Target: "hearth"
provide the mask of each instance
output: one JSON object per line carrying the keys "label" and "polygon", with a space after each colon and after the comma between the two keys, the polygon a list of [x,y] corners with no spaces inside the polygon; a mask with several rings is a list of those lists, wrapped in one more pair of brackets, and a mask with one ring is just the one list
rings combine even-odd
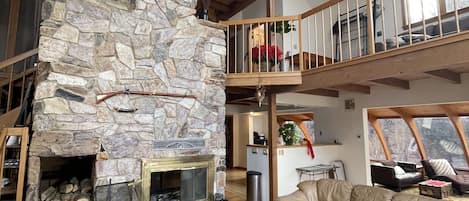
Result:
{"label": "hearth", "polygon": [[93,187],[92,185],[95,160],[95,156],[81,156],[79,157],[47,157],[41,158],[41,172],[40,187],[39,189],[41,200],[55,200],[59,201],[64,200],[77,200],[86,201],[93,200]]}
{"label": "hearth", "polygon": [[214,157],[209,155],[207,156],[197,156],[181,157],[158,159],[152,159],[144,160],[142,168],[143,188],[143,200],[150,201],[189,201],[213,200],[214,184]]}

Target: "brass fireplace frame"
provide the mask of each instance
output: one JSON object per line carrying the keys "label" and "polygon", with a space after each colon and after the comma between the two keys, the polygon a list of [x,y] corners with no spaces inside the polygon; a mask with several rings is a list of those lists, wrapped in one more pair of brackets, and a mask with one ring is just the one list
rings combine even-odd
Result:
{"label": "brass fireplace frame", "polygon": [[200,156],[195,156],[175,157],[171,158],[149,159],[142,159],[142,201],[150,201],[151,173],[156,172],[161,172],[179,170],[188,170],[200,168],[207,168],[207,201],[213,201],[214,197],[214,182],[215,170],[214,155],[204,155]]}

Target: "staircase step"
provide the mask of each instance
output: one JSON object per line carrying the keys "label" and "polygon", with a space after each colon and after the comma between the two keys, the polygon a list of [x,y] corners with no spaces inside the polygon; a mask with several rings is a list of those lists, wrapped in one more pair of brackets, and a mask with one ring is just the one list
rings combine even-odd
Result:
{"label": "staircase step", "polygon": [[17,119],[21,109],[21,107],[17,107],[12,110],[4,114],[0,115],[0,130],[2,130],[4,128],[10,127],[14,127],[14,125]]}

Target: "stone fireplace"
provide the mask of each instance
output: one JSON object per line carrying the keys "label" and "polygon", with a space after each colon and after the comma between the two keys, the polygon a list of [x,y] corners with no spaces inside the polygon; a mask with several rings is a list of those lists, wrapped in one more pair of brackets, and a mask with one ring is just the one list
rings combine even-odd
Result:
{"label": "stone fireplace", "polygon": [[[150,200],[150,194],[171,189],[156,189],[156,183],[150,188],[146,183],[153,181],[181,189],[181,196],[193,195],[197,199],[201,196],[200,189],[190,189],[183,187],[190,185],[186,178],[206,178],[205,200],[214,200],[223,198],[225,178],[225,150],[224,119],[225,115],[224,70],[226,49],[224,28],[194,18],[196,0],[45,0],[43,6],[39,48],[39,65],[33,115],[33,135],[30,143],[26,200],[40,200],[44,189],[41,184],[59,185],[66,181],[44,182],[42,166],[46,163],[92,156],[95,160],[90,164],[92,189],[90,200]],[[194,169],[181,165],[170,170],[164,170],[148,175],[144,164],[176,160],[191,161],[202,166]],[[97,99],[100,95],[112,93],[120,90],[145,93],[126,93],[116,94],[98,103]],[[152,93],[175,94],[186,96],[157,96]],[[202,164],[214,164],[206,167]],[[181,178],[177,182],[173,178]]]}

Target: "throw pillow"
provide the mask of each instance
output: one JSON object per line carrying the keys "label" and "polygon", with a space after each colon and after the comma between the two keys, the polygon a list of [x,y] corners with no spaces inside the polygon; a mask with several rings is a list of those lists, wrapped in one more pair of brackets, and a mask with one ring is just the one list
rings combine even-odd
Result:
{"label": "throw pillow", "polygon": [[407,173],[399,166],[395,166],[394,169],[395,175],[402,175]]}
{"label": "throw pillow", "polygon": [[436,175],[456,175],[455,171],[454,170],[450,164],[446,159],[432,159],[428,161],[434,170]]}

